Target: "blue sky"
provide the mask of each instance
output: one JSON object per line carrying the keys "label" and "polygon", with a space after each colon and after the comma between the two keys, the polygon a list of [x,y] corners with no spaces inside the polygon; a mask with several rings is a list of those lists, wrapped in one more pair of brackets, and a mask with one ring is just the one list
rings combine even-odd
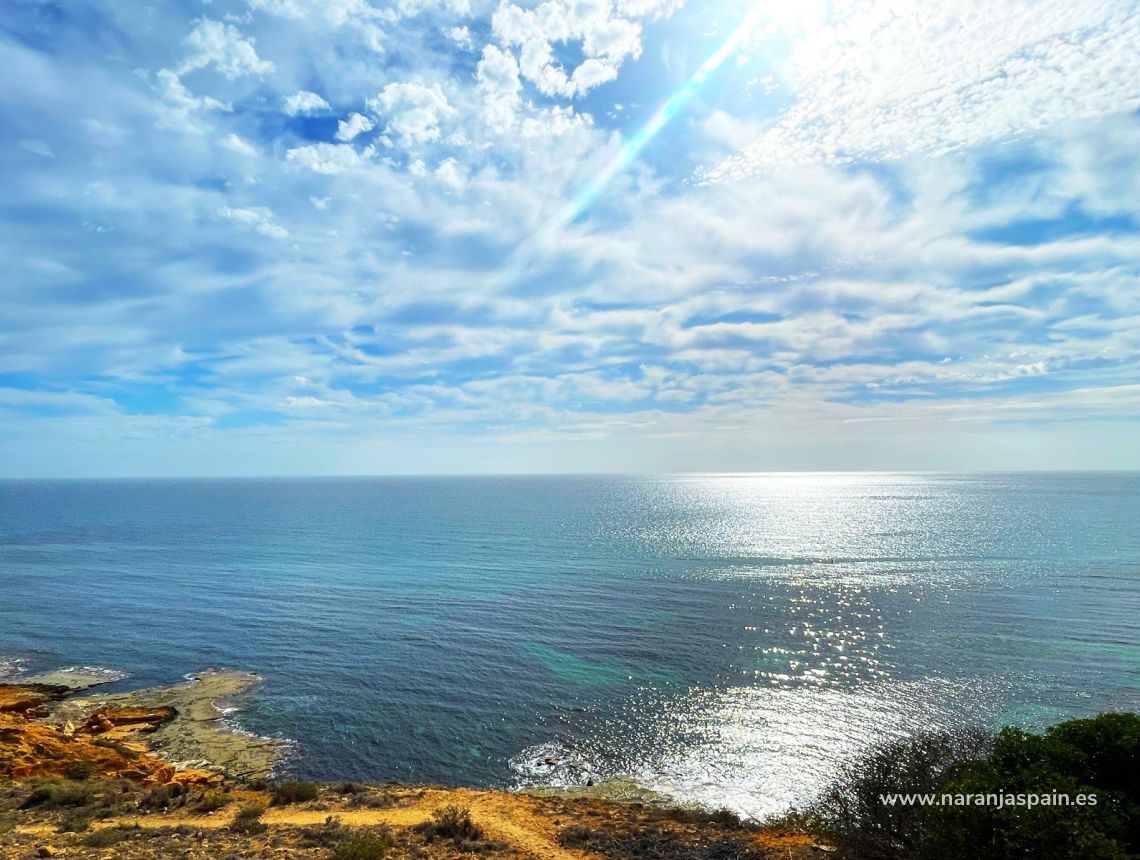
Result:
{"label": "blue sky", "polygon": [[[961,0],[686,4],[677,0],[401,0],[190,0],[152,4],[10,0],[0,7],[0,253],[0,476],[865,469],[1140,468],[1140,9],[1128,2],[965,2]],[[672,95],[672,102],[639,149],[637,134]],[[699,88],[686,85],[711,56],[719,62]]]}

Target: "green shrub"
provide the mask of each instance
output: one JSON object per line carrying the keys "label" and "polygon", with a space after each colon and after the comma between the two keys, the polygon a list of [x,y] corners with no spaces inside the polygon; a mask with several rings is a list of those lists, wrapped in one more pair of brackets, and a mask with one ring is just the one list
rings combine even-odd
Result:
{"label": "green shrub", "polygon": [[100,829],[93,832],[84,837],[83,844],[89,847],[98,848],[107,848],[118,844],[139,831],[137,827],[116,826]]}
{"label": "green shrub", "polygon": [[72,780],[82,781],[91,777],[95,771],[94,765],[91,762],[84,760],[70,762],[63,771],[65,777]]}
{"label": "green shrub", "polygon": [[449,805],[436,809],[432,814],[432,820],[419,825],[417,829],[431,837],[450,839],[457,843],[482,841],[484,835],[483,830],[473,821],[469,808]]}
{"label": "green shrub", "polygon": [[393,842],[391,837],[387,830],[383,828],[371,835],[357,835],[338,842],[333,849],[332,856],[334,860],[383,860],[392,848]]}
{"label": "green shrub", "polygon": [[318,795],[318,788],[314,783],[290,781],[275,785],[272,789],[271,806],[279,806],[310,801],[316,799]]}
{"label": "green shrub", "polygon": [[36,807],[48,808],[67,807],[83,807],[93,800],[95,793],[93,786],[75,782],[52,782],[38,785],[20,806],[21,810]]}
{"label": "green shrub", "polygon": [[914,856],[924,825],[927,808],[920,805],[887,805],[880,800],[883,794],[932,794],[955,771],[968,763],[986,759],[993,743],[988,734],[977,731],[959,733],[928,733],[912,738],[882,743],[854,761],[841,767],[837,777],[804,814],[809,827],[825,833],[862,858],[905,858]]}
{"label": "green shrub", "polygon": [[[997,735],[992,757],[956,774],[939,789],[950,795],[1002,795],[1008,800],[1004,806],[932,806],[919,856],[941,860],[1004,860],[1008,858],[1032,857],[1049,860],[1119,860],[1140,855],[1140,742],[1140,717],[1133,714],[1106,714],[1093,719],[1073,720],[1051,727],[1041,736],[1008,727]],[[1018,795],[1036,795],[1051,802],[1031,806],[1017,802]],[[1077,795],[1086,795],[1085,805],[1076,804]],[[1088,803],[1088,795],[1096,796],[1095,805]]]}
{"label": "green shrub", "polygon": [[248,804],[240,808],[229,826],[230,831],[245,834],[258,834],[267,831],[267,825],[261,820],[265,807],[255,804]]}
{"label": "green shrub", "polygon": [[[847,767],[800,818],[808,828],[830,835],[853,857],[900,860],[1120,860],[1140,855],[1140,715],[1106,714],[1095,718],[1063,722],[1038,735],[1008,727],[995,736],[934,734],[883,744]],[[889,794],[936,794],[934,804],[886,804],[879,798]],[[1086,797],[1085,805],[1077,804],[1079,794]],[[1026,802],[1033,795],[1036,805]]]}
{"label": "green shrub", "polygon": [[768,855],[752,843],[746,834],[726,834],[722,831],[708,828],[686,828],[683,832],[667,825],[647,826],[640,824],[633,825],[610,822],[596,828],[580,825],[573,825],[563,828],[558,834],[557,839],[561,846],[616,860],[764,860]]}
{"label": "green shrub", "polygon": [[322,825],[300,828],[298,844],[302,847],[327,847],[334,846],[350,837],[351,833],[350,829],[344,826],[340,818],[329,814]]}
{"label": "green shrub", "polygon": [[207,791],[202,794],[192,807],[194,811],[200,813],[210,813],[225,807],[229,802],[229,798],[223,793],[219,791]]}
{"label": "green shrub", "polygon": [[89,831],[93,820],[89,817],[81,815],[65,817],[60,823],[57,829],[59,833],[79,833]]}
{"label": "green shrub", "polygon": [[679,806],[665,808],[662,812],[662,816],[669,820],[690,824],[714,824],[730,828],[741,828],[743,824],[739,816],[731,810],[723,808],[710,810],[699,807]]}

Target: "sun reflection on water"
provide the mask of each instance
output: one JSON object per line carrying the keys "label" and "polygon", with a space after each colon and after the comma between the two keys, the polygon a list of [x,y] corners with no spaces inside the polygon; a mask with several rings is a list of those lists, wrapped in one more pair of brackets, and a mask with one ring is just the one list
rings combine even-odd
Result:
{"label": "sun reflection on water", "polygon": [[723,634],[723,683],[697,685],[681,695],[645,688],[633,694],[624,709],[600,726],[584,719],[559,741],[529,748],[511,762],[518,783],[580,785],[628,775],[643,787],[684,800],[731,808],[748,816],[763,817],[808,801],[835,772],[836,764],[879,740],[933,728],[990,723],[1001,710],[1006,682],[994,674],[941,670],[936,649],[922,642],[916,611],[928,612],[965,584],[975,587],[1002,570],[972,562],[988,551],[962,511],[963,497],[923,475],[781,473],[665,476],[640,486],[638,498],[614,498],[614,506],[636,506],[644,515],[607,519],[608,538],[626,541],[641,557],[661,559],[660,575],[722,583],[734,596],[726,607],[730,624]]}
{"label": "sun reflection on water", "polygon": [[[579,747],[549,743],[530,748],[511,761],[519,785],[601,786],[600,793],[605,793],[607,780],[629,776],[640,787],[687,803],[696,802],[711,808],[727,808],[755,820],[779,814],[810,800],[834,775],[837,762],[853,757],[877,741],[927,730],[961,725],[964,719],[983,725],[996,710],[1001,691],[993,682],[968,684],[929,680],[921,682],[882,682],[848,690],[822,684],[807,686],[736,686],[720,691],[696,689],[636,733],[637,748],[614,768],[613,752],[595,738]],[[629,727],[613,727],[612,734],[628,743]]]}

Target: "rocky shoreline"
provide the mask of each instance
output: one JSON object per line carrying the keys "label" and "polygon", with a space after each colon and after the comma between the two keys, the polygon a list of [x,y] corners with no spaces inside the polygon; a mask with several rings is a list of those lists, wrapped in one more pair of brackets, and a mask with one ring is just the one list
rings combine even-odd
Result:
{"label": "rocky shoreline", "polygon": [[223,778],[253,780],[267,778],[286,749],[281,741],[237,732],[225,723],[220,704],[248,692],[261,680],[252,673],[233,670],[206,670],[174,685],[111,693],[89,692],[111,679],[107,674],[73,669],[18,677],[0,685],[0,777],[6,779],[83,774],[125,778],[148,783],[181,782],[186,784],[215,782]]}
{"label": "rocky shoreline", "polygon": [[268,780],[286,748],[282,742],[235,731],[226,722],[220,705],[250,691],[261,679],[249,672],[208,669],[174,685],[121,692],[98,692],[99,685],[118,678],[103,671],[70,670],[18,677],[0,685],[0,858],[72,857],[87,860],[214,860],[218,858],[331,858],[335,860],[381,860],[392,856],[426,860],[457,860],[477,854],[499,855],[505,860],[702,860],[763,860],[814,857],[821,847],[807,835],[748,825],[729,814],[670,809],[630,784],[567,790],[534,789],[526,793],[426,786],[283,783]]}

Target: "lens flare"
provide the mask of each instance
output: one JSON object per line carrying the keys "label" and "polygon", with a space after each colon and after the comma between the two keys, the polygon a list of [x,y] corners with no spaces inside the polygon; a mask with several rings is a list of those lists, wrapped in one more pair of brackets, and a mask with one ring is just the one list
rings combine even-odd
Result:
{"label": "lens flare", "polygon": [[630,165],[645,147],[684,107],[728,58],[734,54],[755,27],[760,16],[760,7],[756,6],[716,51],[683,83],[661,104],[650,118],[623,146],[615,155],[559,212],[545,229],[551,235],[573,222],[590,208],[610,182]]}
{"label": "lens flare", "polygon": [[595,203],[607,186],[633,163],[641,152],[684,107],[715,73],[741,46],[756,27],[762,13],[762,5],[756,5],[713,54],[707,58],[693,74],[665,99],[640,129],[626,141],[619,151],[563,206],[547,224],[514,253],[504,268],[502,275],[505,280],[513,279],[536,251],[549,246],[561,231],[580,217]]}

